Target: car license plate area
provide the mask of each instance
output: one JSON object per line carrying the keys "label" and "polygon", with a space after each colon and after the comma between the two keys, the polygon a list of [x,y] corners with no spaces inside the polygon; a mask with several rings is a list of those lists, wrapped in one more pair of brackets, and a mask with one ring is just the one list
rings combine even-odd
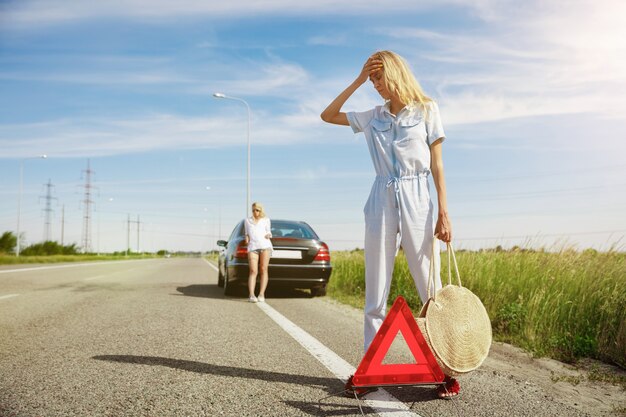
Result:
{"label": "car license plate area", "polygon": [[298,250],[274,250],[272,254],[273,259],[274,258],[287,259],[302,259],[302,251]]}

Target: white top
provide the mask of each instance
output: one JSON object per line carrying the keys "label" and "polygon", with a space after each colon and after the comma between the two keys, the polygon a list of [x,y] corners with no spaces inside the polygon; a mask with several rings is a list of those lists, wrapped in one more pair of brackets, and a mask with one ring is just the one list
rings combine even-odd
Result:
{"label": "white top", "polygon": [[[364,112],[348,112],[347,117],[350,125],[355,133],[363,132],[369,149],[371,158],[377,175],[364,209],[367,233],[382,233],[389,228],[399,230],[399,237],[396,241],[396,250],[400,246],[403,230],[425,231],[429,220],[432,224],[432,204],[428,187],[428,177],[430,173],[431,157],[430,147],[438,140],[444,140],[445,136],[437,104],[431,101],[426,112],[417,106],[407,106],[395,115],[390,112],[389,103]],[[397,212],[397,220],[392,219],[393,210]],[[399,226],[393,224],[398,221]]]}
{"label": "white top", "polygon": [[252,251],[262,249],[272,249],[272,244],[269,238],[264,237],[269,234],[271,238],[271,223],[269,218],[265,217],[259,219],[256,224],[253,217],[245,219],[245,234],[249,237],[248,246],[248,251]]}
{"label": "white top", "polygon": [[434,101],[429,103],[427,115],[418,107],[406,107],[396,115],[390,113],[388,104],[363,112],[348,112],[347,117],[350,125],[355,133],[363,132],[366,139],[377,176],[388,178],[398,178],[417,175],[430,171],[430,146],[439,139],[444,139],[445,135],[437,105]]}

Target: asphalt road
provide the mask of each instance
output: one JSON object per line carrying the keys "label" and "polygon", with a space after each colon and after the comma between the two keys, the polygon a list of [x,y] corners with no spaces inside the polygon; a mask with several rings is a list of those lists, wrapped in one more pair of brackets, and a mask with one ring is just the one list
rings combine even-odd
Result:
{"label": "asphalt road", "polygon": [[[360,415],[356,400],[335,395],[323,400],[320,409],[317,401],[342,390],[341,376],[360,363],[362,352],[362,313],[326,298],[311,298],[305,291],[268,292],[267,307],[249,303],[243,297],[225,297],[217,286],[217,270],[204,260],[196,258],[163,259],[49,266],[8,266],[0,268],[0,416],[305,416],[317,415],[338,416]],[[461,379],[463,394],[453,401],[437,400],[432,387],[388,388],[373,395],[363,410],[371,415],[466,416],[568,416],[589,415],[550,398],[540,386],[521,381],[487,366]],[[407,351],[395,343],[387,361],[392,364],[405,362]],[[293,338],[308,335],[308,342]],[[280,324],[275,317],[286,319]]]}

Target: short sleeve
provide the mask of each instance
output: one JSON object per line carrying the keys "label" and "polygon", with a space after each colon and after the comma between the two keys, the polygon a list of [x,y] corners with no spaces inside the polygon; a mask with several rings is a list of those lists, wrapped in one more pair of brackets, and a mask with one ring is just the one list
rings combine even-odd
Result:
{"label": "short sleeve", "polygon": [[347,118],[350,125],[354,133],[359,133],[364,131],[364,129],[368,126],[372,119],[374,114],[374,109],[363,112],[350,112],[346,113]]}
{"label": "short sleeve", "polygon": [[445,140],[445,134],[441,120],[439,108],[436,102],[432,101],[429,106],[429,109],[427,113],[426,123],[427,137],[428,144],[429,146],[439,139]]}
{"label": "short sleeve", "polygon": [[250,237],[250,232],[249,227],[250,229],[249,220],[247,219],[244,220],[245,231],[245,235],[249,237]]}
{"label": "short sleeve", "polygon": [[271,235],[271,222],[269,218],[267,218],[266,225],[266,233]]}

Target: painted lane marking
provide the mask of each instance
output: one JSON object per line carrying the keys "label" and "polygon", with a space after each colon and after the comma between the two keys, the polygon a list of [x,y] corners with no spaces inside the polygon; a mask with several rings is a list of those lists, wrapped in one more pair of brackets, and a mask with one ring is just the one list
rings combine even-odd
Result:
{"label": "painted lane marking", "polygon": [[0,270],[0,274],[5,273],[25,272],[32,271],[50,269],[69,268],[82,266],[89,265],[99,265],[103,264],[116,265],[122,263],[151,260],[153,259],[143,259],[141,260],[113,261],[92,262],[63,265],[48,266],[38,267],[25,268],[6,270]]}
{"label": "painted lane marking", "polygon": [[7,294],[9,295],[0,296],[0,300],[5,299],[16,297],[20,295],[21,294]]}
{"label": "painted lane marking", "polygon": [[83,281],[89,281],[98,279],[110,276],[112,275],[99,275],[92,277],[83,279]]}
{"label": "painted lane marking", "polygon": [[[341,381],[346,382],[350,376],[357,370],[342,358],[305,331],[278,312],[266,303],[257,303],[256,305],[262,310],[299,343],[313,356],[317,359],[331,372]],[[363,399],[366,405],[373,409],[376,413],[382,416],[397,417],[420,417],[405,404],[383,389],[367,394]]]}
{"label": "painted lane marking", "polygon": [[124,274],[132,272],[137,270],[139,268],[131,268],[131,269],[120,271],[112,272],[108,274],[103,274],[83,279],[83,281],[89,281],[103,278],[112,277],[116,275]]}
{"label": "painted lane marking", "polygon": [[206,259],[204,257],[203,259],[204,261],[216,271],[219,272],[218,268],[212,263]]}
{"label": "painted lane marking", "polygon": [[[356,369],[346,361],[312,336],[285,317],[266,303],[257,303],[256,305],[308,351],[313,356],[317,359],[331,372],[340,380],[345,383],[351,375],[355,373]],[[365,395],[364,402],[378,414],[385,417],[421,417],[420,415],[410,410],[408,406],[383,389]],[[206,259],[204,259],[209,266],[218,271],[218,268]]]}

